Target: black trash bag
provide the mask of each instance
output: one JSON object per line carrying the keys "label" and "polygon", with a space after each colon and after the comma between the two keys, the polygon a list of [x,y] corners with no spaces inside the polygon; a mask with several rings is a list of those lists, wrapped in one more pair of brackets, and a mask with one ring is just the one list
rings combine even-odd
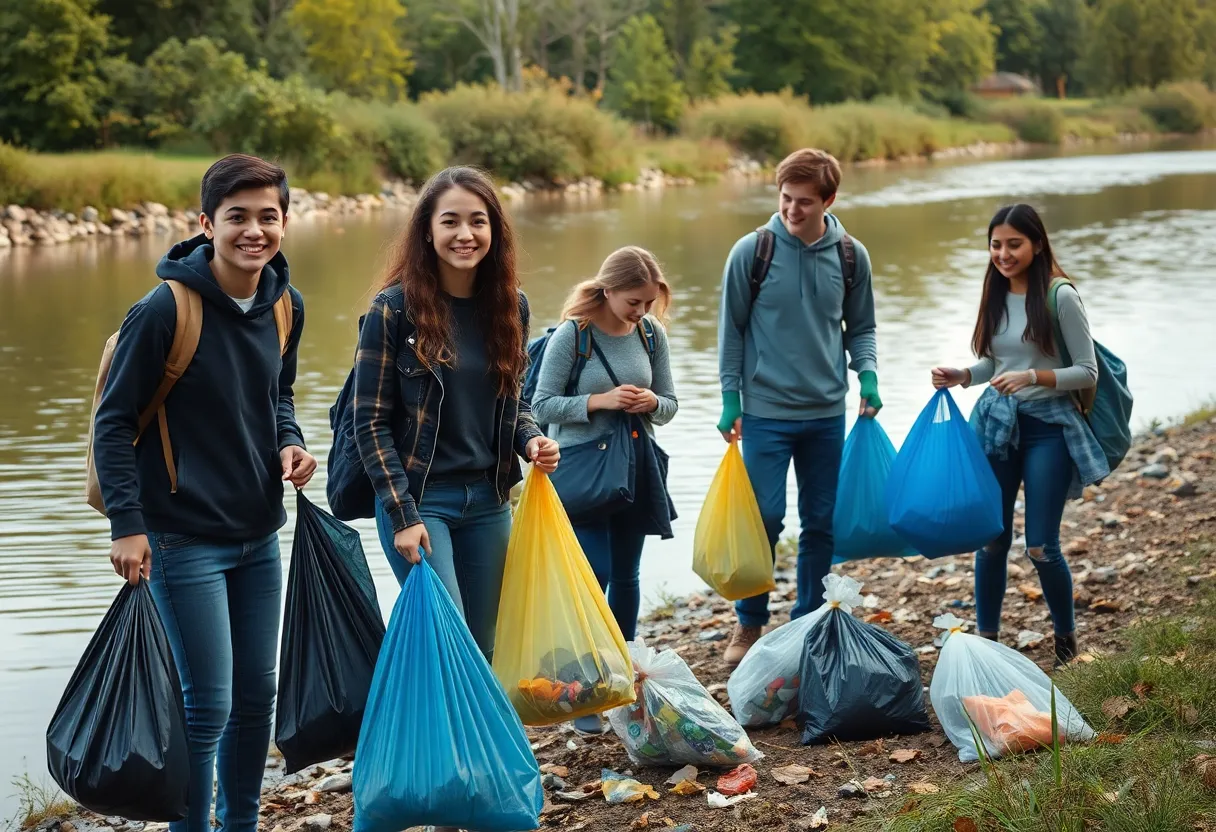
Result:
{"label": "black trash bag", "polygon": [[163,625],[155,607],[147,580],[134,587],[125,582],[87,647],[70,680],[47,730],[47,761],[52,778],[69,797],[95,813],[140,821],[176,821],[186,817],[189,782],[189,757],[182,689]]}
{"label": "black trash bag", "polygon": [[860,621],[839,608],[829,610],[813,625],[805,637],[800,670],[799,711],[798,720],[803,729],[803,745],[835,739],[845,741],[874,739],[894,734],[913,734],[930,730],[918,660],[911,647],[880,627]]}
{"label": "black trash bag", "polygon": [[297,492],[297,515],[286,596],[277,697],[275,743],[285,759],[288,774],[355,751],[370,685],[386,630],[358,532],[312,504],[301,492]]}

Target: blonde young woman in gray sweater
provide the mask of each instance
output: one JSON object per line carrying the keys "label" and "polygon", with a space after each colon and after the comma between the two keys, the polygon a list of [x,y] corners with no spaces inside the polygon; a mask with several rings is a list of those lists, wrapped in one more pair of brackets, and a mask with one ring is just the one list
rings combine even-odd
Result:
{"label": "blonde young woman in gray sweater", "polygon": [[[653,443],[654,428],[670,422],[678,408],[670,367],[668,337],[662,324],[672,293],[654,256],[645,249],[629,245],[608,255],[596,276],[577,285],[568,297],[559,324],[546,346],[531,410],[539,425],[548,424],[548,436],[569,449],[610,433],[621,417],[635,424],[634,439],[647,442],[643,454],[657,448]],[[575,518],[574,530],[626,640],[634,639],[640,602],[639,570],[643,544],[648,533],[670,538],[670,501],[660,477],[642,477],[645,466],[639,463],[634,503],[629,508],[593,519]],[[573,380],[580,338],[588,330],[592,349],[577,379]],[[593,733],[602,730],[598,715],[575,720],[577,729]],[[654,510],[662,515],[654,522]]]}

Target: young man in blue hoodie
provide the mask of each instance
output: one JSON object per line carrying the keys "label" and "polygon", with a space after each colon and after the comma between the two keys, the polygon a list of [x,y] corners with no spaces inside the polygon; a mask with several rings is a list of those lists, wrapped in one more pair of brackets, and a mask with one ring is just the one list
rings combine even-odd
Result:
{"label": "young man in blue hoodie", "polygon": [[[172,247],[155,269],[159,279],[182,283],[201,297],[202,322],[197,351],[164,402],[165,424],[139,433],[138,419],[162,381],[177,322],[177,307],[171,287],[163,282],[132,306],[120,329],[110,370],[95,417],[93,446],[96,471],[112,535],[111,559],[116,572],[133,584],[147,578],[171,645],[184,692],[191,763],[188,818],[170,825],[173,832],[211,832],[212,781],[218,764],[217,818],[224,832],[256,832],[263,770],[271,736],[282,575],[277,530],[286,522],[283,481],[303,488],[316,468],[316,460],[307,452],[294,414],[293,387],[304,320],[302,296],[289,285],[288,265],[279,248],[287,222],[289,194],[285,172],[276,165],[251,156],[233,155],[216,162],[202,177],[200,235]],[[283,349],[275,306],[288,292],[292,323]]]}
{"label": "young man in blue hoodie", "polygon": [[[719,326],[719,356],[723,409],[718,428],[728,442],[741,438],[743,456],[769,538],[774,550],[784,525],[788,471],[792,459],[798,486],[799,537],[797,567],[797,600],[790,617],[803,616],[823,604],[823,579],[830,569],[833,552],[832,522],[844,436],[847,389],[846,350],[859,377],[862,417],[874,417],[882,403],[877,391],[875,320],[869,253],[847,234],[838,219],[826,211],[834,202],[842,174],[838,162],[824,151],[804,149],[791,154],[776,169],[780,208],[765,226],[773,242],[771,265],[753,275],[761,232],[750,233],[734,244],[724,269]],[[768,593],[736,602],[738,622],[723,659],[730,666],[737,666],[769,621]]]}

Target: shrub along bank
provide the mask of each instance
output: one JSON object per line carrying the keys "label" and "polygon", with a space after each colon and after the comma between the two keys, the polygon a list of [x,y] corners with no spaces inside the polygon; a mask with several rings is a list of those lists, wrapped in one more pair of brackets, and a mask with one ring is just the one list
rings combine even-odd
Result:
{"label": "shrub along bank", "polygon": [[425,96],[419,103],[371,103],[253,74],[251,81],[228,97],[205,97],[203,105],[178,113],[172,125],[158,127],[178,145],[193,150],[192,157],[118,151],[41,155],[0,144],[0,203],[77,212],[87,204],[102,210],[151,201],[182,209],[194,202],[199,177],[213,156],[234,149],[281,160],[296,186],[331,193],[375,193],[385,178],[419,182],[446,164],[457,162],[485,166],[501,180],[553,185],[594,177],[610,187],[637,180],[642,169],[656,168],[669,176],[699,180],[713,179],[730,169],[732,157],[745,155],[769,165],[798,147],[819,146],[846,162],[901,159],[984,143],[1049,143],[1159,132],[1195,133],[1216,127],[1216,94],[1197,82],[1131,92],[1116,99],[1070,103],[1035,99],[966,103],[967,118],[948,115],[943,108],[888,99],[815,107],[791,93],[725,95],[690,107],[675,136],[645,134],[586,97],[575,97],[559,82],[534,83],[518,93],[506,94],[494,86],[468,84]]}

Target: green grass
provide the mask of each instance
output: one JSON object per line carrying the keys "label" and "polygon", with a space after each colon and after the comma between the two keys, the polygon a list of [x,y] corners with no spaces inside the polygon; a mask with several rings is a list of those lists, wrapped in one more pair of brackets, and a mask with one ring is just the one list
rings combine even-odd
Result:
{"label": "green grass", "polygon": [[115,151],[56,154],[35,154],[0,145],[0,202],[13,203],[42,210],[54,209],[78,211],[88,204],[102,211],[113,207],[125,208],[147,201],[162,203],[171,208],[184,208],[197,203],[200,180],[212,160],[198,157],[162,157],[149,153]]}
{"label": "green grass", "polygon": [[1216,400],[1211,400],[1192,411],[1183,417],[1181,422],[1182,426],[1187,427],[1207,423],[1216,417]]}
{"label": "green grass", "polygon": [[681,601],[680,597],[668,591],[665,585],[656,590],[654,605],[646,617],[649,622],[668,620],[674,617],[677,606]]}
{"label": "green grass", "polygon": [[57,787],[43,783],[35,783],[27,773],[14,778],[11,784],[14,791],[12,795],[17,801],[17,812],[10,822],[13,827],[24,830],[34,828],[50,819],[69,815],[77,809],[76,803],[64,796]]}
{"label": "green grass", "polygon": [[638,157],[643,166],[658,169],[669,176],[688,178],[701,182],[715,180],[729,168],[732,154],[730,146],[721,140],[709,139],[698,140],[682,137],[674,137],[663,139],[645,139],[639,142]]}
{"label": "green grass", "polygon": [[[935,795],[913,797],[895,814],[863,822],[861,828],[886,832],[926,832],[957,829],[957,818],[974,822],[961,827],[1006,832],[1104,830],[1108,832],[1162,832],[1206,828],[1202,823],[1216,824],[1216,793],[1201,782],[1191,762],[1201,750],[1196,741],[1216,732],[1216,602],[1208,596],[1194,608],[1165,619],[1133,625],[1128,631],[1128,648],[1124,653],[1073,666],[1056,676],[1058,685],[1099,734],[1098,742],[1058,745],[1050,752],[1014,756],[985,762],[964,781]],[[1116,704],[1130,705],[1124,715]]]}

